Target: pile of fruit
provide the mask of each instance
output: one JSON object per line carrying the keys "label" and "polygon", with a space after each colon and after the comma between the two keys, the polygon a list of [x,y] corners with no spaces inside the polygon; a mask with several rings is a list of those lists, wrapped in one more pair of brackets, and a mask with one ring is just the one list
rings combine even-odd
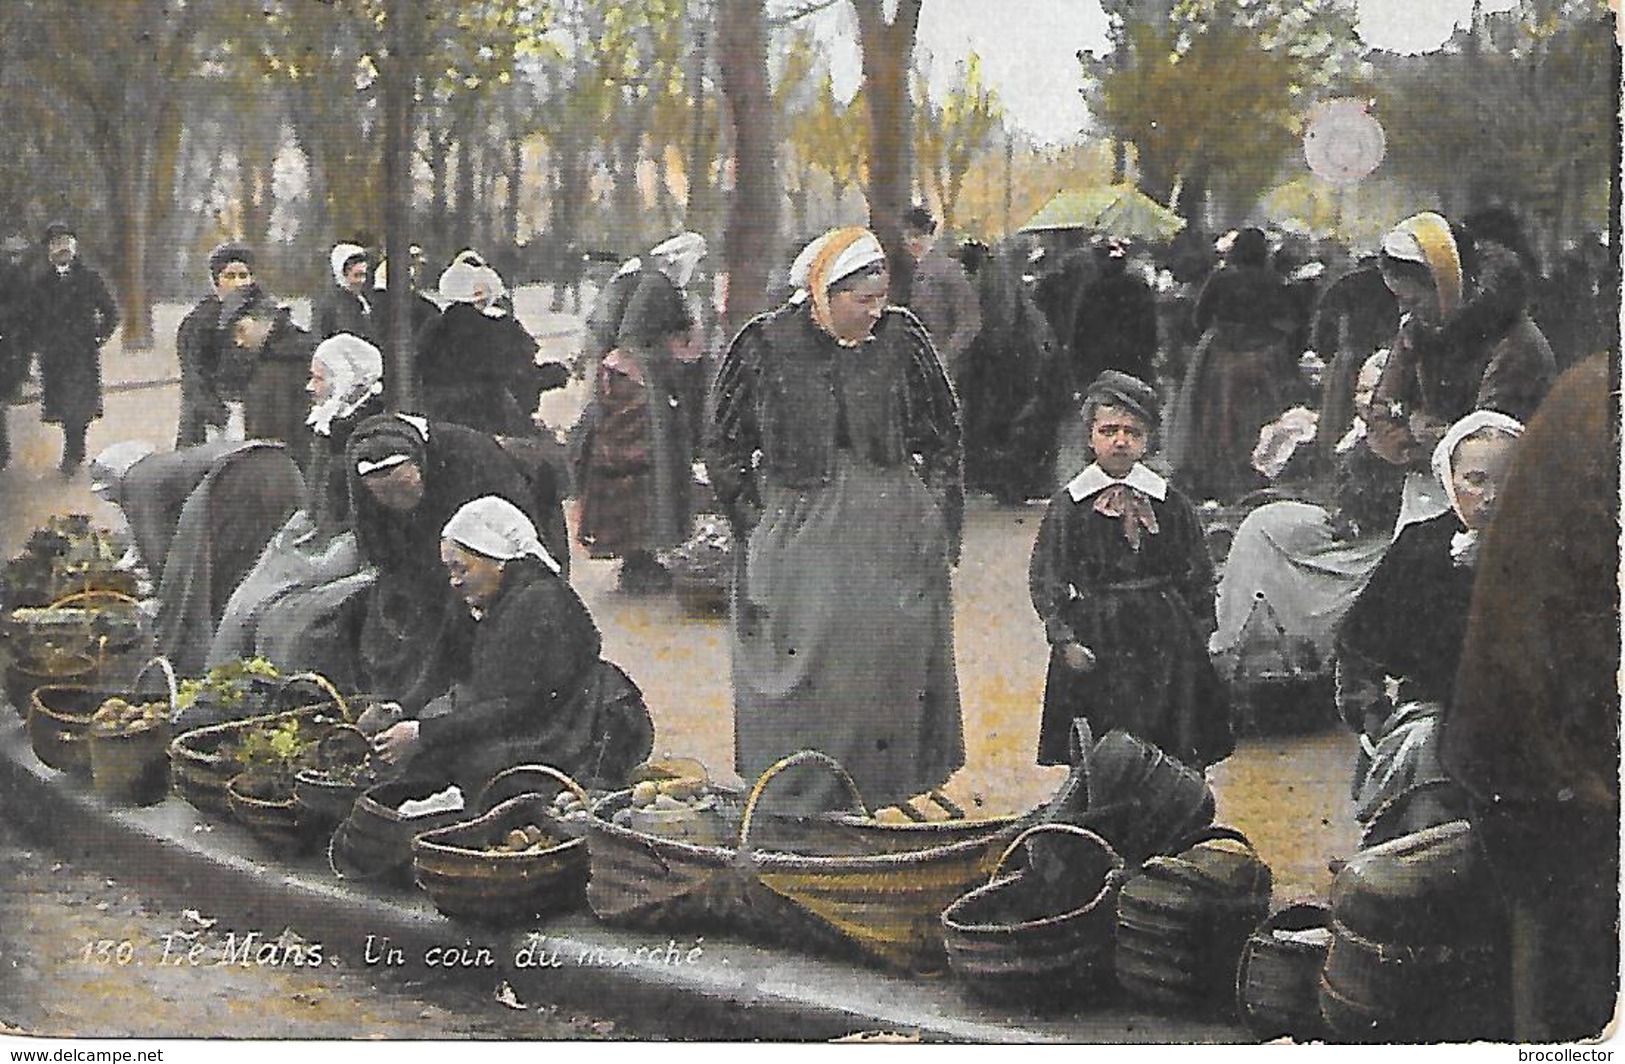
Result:
{"label": "pile of fruit", "polygon": [[547,835],[544,829],[534,824],[529,824],[522,827],[510,830],[497,842],[487,849],[492,853],[538,853],[559,846],[559,841]]}
{"label": "pile of fruit", "polygon": [[115,697],[105,700],[92,717],[92,728],[102,734],[128,734],[154,726],[165,721],[169,712],[169,706],[163,700],[140,704],[133,704],[121,698]]}
{"label": "pile of fruit", "polygon": [[711,792],[705,779],[692,777],[639,781],[632,788],[630,805],[616,812],[612,818],[614,823],[657,831],[664,825],[677,827],[701,814],[709,813],[717,808],[717,796]]}
{"label": "pile of fruit", "polygon": [[566,789],[559,792],[553,801],[550,810],[553,815],[561,819],[578,820],[583,820],[587,818],[589,811],[585,802],[576,792]]}

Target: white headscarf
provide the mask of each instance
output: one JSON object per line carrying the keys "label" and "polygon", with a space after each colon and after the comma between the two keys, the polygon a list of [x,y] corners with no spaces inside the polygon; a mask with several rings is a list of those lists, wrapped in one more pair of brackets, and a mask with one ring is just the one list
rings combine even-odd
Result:
{"label": "white headscarf", "polygon": [[447,303],[464,302],[473,302],[480,275],[478,266],[460,261],[454,261],[440,276],[437,287],[440,299]]}
{"label": "white headscarf", "polygon": [[346,262],[358,257],[366,258],[366,249],[358,245],[347,243],[339,243],[334,246],[330,255],[331,270],[336,284],[341,287],[345,287],[344,269]]}
{"label": "white headscarf", "polygon": [[[1481,431],[1491,430],[1515,439],[1520,438],[1524,431],[1522,423],[1500,412],[1489,410],[1478,410],[1469,414],[1451,426],[1434,450],[1431,461],[1432,471],[1440,483],[1451,508],[1460,517],[1460,508],[1455,491],[1453,472],[1456,450],[1465,439]],[[1455,533],[1451,543],[1452,559],[1459,565],[1472,565],[1475,559],[1478,535],[1477,529]]]}
{"label": "white headscarf", "polygon": [[332,421],[350,416],[372,396],[383,392],[383,363],[381,353],[374,345],[352,334],[340,333],[321,342],[313,352],[312,363],[321,365],[326,372],[331,388],[330,398],[314,406],[306,422],[318,436],[330,437]]}
{"label": "white headscarf", "polygon": [[649,251],[649,257],[655,261],[659,269],[680,289],[686,288],[699,264],[707,254],[707,244],[703,236],[692,231],[679,234],[657,245]]}
{"label": "white headscarf", "polygon": [[[792,265],[789,281],[797,290],[791,302],[811,301],[811,318],[826,332],[833,336],[829,299],[830,289],[842,280],[885,260],[885,252],[876,235],[861,226],[832,229],[806,246]],[[837,337],[837,342],[845,346],[857,346]]]}
{"label": "white headscarf", "polygon": [[562,567],[544,547],[532,522],[517,506],[505,499],[495,496],[484,496],[463,505],[443,527],[441,538],[489,558],[505,562],[527,556],[536,558],[556,574],[562,573]]}

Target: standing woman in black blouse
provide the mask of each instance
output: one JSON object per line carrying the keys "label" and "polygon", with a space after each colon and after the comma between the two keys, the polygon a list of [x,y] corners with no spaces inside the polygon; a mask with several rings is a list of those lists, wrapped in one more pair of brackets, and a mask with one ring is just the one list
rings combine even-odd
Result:
{"label": "standing woman in black blouse", "polygon": [[[874,235],[858,227],[828,232],[803,251],[791,273],[798,293],[789,303],[750,322],[733,341],[712,387],[707,420],[707,463],[710,479],[739,539],[732,609],[736,769],[748,779],[799,748],[820,749],[845,765],[872,806],[895,803],[940,785],[965,761],[954,653],[949,565],[957,560],[963,500],[961,435],[956,400],[928,336],[914,315],[889,305],[884,251]],[[804,804],[844,800],[831,781],[791,781]]]}

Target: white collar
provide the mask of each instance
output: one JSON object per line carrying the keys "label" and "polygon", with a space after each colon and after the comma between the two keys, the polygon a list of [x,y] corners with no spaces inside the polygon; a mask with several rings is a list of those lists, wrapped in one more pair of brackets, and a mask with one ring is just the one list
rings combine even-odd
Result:
{"label": "white collar", "polygon": [[1092,463],[1066,485],[1065,490],[1076,504],[1116,484],[1124,484],[1160,502],[1166,499],[1168,485],[1166,480],[1141,463],[1136,463],[1125,477],[1120,479],[1111,477],[1096,463]]}

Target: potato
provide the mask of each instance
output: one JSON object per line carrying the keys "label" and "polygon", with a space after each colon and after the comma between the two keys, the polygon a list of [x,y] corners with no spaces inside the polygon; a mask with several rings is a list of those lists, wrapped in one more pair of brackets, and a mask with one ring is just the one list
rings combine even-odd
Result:
{"label": "potato", "polygon": [[896,807],[890,806],[876,811],[873,815],[873,819],[876,823],[892,825],[910,824],[914,821]]}
{"label": "potato", "polygon": [[704,779],[694,778],[680,778],[658,782],[657,786],[659,793],[680,800],[696,798],[704,793],[706,785]]}
{"label": "potato", "polygon": [[652,804],[659,796],[659,788],[657,783],[653,781],[644,781],[634,785],[632,792],[632,804],[637,807],[643,807]]}
{"label": "potato", "polygon": [[680,810],[686,810],[690,808],[686,803],[666,794],[658,794],[653,802],[651,808],[659,810],[675,811]]}
{"label": "potato", "polygon": [[506,848],[513,850],[520,850],[529,845],[529,840],[523,830],[515,829],[507,833],[503,841]]}
{"label": "potato", "polygon": [[533,845],[541,840],[546,838],[544,831],[538,826],[531,824],[521,829],[526,839],[528,844]]}

